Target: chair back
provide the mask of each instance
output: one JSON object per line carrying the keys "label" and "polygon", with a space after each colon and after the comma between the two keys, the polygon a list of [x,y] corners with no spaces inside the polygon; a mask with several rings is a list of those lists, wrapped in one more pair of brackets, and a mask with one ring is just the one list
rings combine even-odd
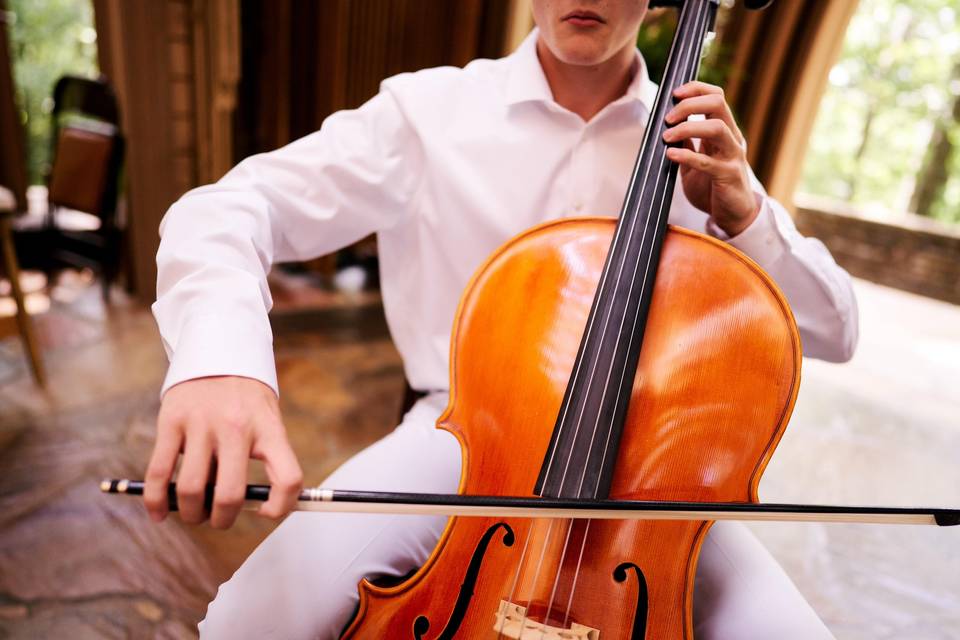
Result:
{"label": "chair back", "polygon": [[105,80],[65,75],[59,79],[54,87],[51,135],[52,149],[52,161],[48,181],[48,199],[53,211],[57,206],[73,209],[98,216],[105,225],[114,225],[119,177],[122,164],[124,144],[119,125],[119,112],[114,92]]}
{"label": "chair back", "polygon": [[53,139],[55,141],[61,118],[72,112],[119,127],[120,123],[119,109],[116,97],[111,87],[103,77],[95,79],[77,76],[65,75],[58,80],[53,91],[53,107],[52,114],[54,129]]}

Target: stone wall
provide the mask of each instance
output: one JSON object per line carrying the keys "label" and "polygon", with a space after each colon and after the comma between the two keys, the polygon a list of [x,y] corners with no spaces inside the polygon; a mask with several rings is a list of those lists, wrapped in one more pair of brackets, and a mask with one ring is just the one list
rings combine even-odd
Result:
{"label": "stone wall", "polygon": [[847,210],[838,210],[821,202],[804,201],[796,205],[795,220],[802,234],[819,238],[830,250],[839,264],[855,276],[882,284],[960,305],[960,230],[928,219],[905,214],[894,223],[879,220]]}

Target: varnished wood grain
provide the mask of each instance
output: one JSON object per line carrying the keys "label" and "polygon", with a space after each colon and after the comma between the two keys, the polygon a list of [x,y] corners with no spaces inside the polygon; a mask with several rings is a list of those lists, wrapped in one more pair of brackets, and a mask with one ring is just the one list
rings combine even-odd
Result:
{"label": "varnished wood grain", "polygon": [[[759,478],[786,426],[799,385],[800,341],[785,298],[754,263],[726,245],[691,231],[672,229],[666,240],[611,494],[611,498],[708,501],[756,501]],[[503,246],[475,276],[461,301],[452,344],[450,405],[437,424],[455,434],[463,447],[462,494],[531,495],[566,386],[616,221],[610,218],[555,221],[526,232]],[[599,629],[604,640],[630,638],[637,599],[636,579],[615,582],[612,572],[623,562],[633,562],[643,570],[650,590],[647,638],[692,638],[692,588],[697,555],[709,522],[528,521],[511,520],[518,540],[508,548],[497,534],[485,557],[470,605],[457,638],[494,638],[493,617],[502,598],[531,608],[540,622],[549,607],[551,624],[577,622]],[[425,638],[436,638],[451,613],[467,566],[481,536],[497,519],[452,519],[432,556],[412,578],[395,588],[381,589],[362,582],[360,613],[345,637],[413,637],[414,619],[425,614],[432,624]]]}

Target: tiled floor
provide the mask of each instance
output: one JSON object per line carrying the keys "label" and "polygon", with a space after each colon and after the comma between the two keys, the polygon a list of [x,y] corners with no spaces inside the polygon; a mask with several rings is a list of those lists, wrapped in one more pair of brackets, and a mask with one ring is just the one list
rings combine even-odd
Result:
{"label": "tiled floor", "polygon": [[[0,341],[0,637],[39,638],[189,637],[216,587],[272,527],[248,515],[229,533],[182,526],[174,519],[152,526],[134,499],[100,496],[96,484],[102,476],[141,476],[150,448],[165,357],[148,311],[118,299],[107,317],[94,287],[79,280],[58,289],[51,311],[37,319],[51,377],[50,392],[39,392],[30,381],[17,340]],[[761,497],[773,501],[960,505],[960,308],[859,282],[863,338],[858,356],[847,366],[808,362],[795,418],[761,485]],[[957,637],[960,612],[960,531],[896,527],[765,524],[754,527],[840,639],[928,639]],[[328,299],[288,288],[277,295],[281,308],[274,320],[284,416],[309,481],[317,482],[348,455],[388,431],[396,415],[403,381],[399,362],[373,298],[363,297],[330,311]],[[290,310],[305,302],[324,309],[302,312]]]}

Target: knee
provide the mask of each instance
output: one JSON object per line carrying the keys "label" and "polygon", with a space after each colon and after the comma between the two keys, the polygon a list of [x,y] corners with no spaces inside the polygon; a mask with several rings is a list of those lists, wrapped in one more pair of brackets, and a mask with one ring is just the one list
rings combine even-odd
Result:
{"label": "knee", "polygon": [[773,557],[744,525],[737,523],[723,523],[717,522],[702,547],[694,588],[694,615],[696,636],[707,640],[733,638],[744,640],[776,638],[780,640],[833,640],[832,634]]}
{"label": "knee", "polygon": [[287,520],[247,560],[230,579],[221,585],[198,627],[200,638],[216,640],[221,638],[258,640],[337,639],[358,602],[357,577],[348,571],[344,572],[328,558],[315,562],[309,560],[305,544],[293,544],[289,537],[298,519]]}

